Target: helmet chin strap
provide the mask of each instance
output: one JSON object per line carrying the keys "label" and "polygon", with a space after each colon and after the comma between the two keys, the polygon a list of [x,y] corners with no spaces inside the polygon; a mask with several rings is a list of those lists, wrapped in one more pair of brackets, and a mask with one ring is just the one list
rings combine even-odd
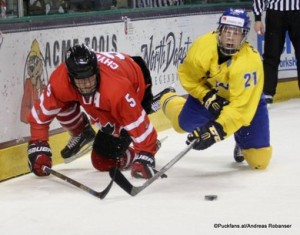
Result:
{"label": "helmet chin strap", "polygon": [[79,88],[77,88],[78,92],[83,96],[85,97],[89,97],[94,95],[96,91],[96,86],[92,91],[85,93],[81,92]]}
{"label": "helmet chin strap", "polygon": [[231,56],[238,52],[239,50],[239,48],[232,48],[234,47],[229,48],[223,45],[222,44],[221,39],[220,41],[220,37],[219,35],[218,46],[218,47],[221,53],[225,56]]}
{"label": "helmet chin strap", "polygon": [[227,56],[231,56],[235,54],[239,51],[239,48],[229,48],[222,46],[219,45],[220,52],[224,55]]}

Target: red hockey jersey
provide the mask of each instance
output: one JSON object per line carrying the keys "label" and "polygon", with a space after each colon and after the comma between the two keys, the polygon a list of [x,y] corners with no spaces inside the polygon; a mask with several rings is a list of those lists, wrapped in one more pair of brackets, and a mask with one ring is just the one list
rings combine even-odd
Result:
{"label": "red hockey jersey", "polygon": [[100,85],[96,94],[88,99],[82,96],[71,84],[67,71],[66,65],[63,62],[51,75],[47,86],[40,98],[35,104],[28,118],[31,126],[31,140],[48,140],[48,132],[50,123],[60,111],[62,109],[71,102],[79,102],[80,104],[89,115],[93,123],[101,129],[105,128],[106,133],[108,129],[112,135],[118,137],[122,128],[127,130],[133,141],[134,148],[137,153],[144,151],[148,152],[154,155],[156,152],[156,145],[157,133],[141,105],[144,94],[146,88],[143,75],[139,66],[127,55],[113,52],[109,53],[102,52],[97,54],[100,73]]}

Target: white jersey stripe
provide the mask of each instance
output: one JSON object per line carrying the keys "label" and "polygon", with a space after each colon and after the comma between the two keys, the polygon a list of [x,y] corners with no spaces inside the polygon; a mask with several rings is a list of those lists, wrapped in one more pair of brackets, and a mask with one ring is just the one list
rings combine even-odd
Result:
{"label": "white jersey stripe", "polygon": [[152,124],[150,123],[149,127],[148,128],[143,134],[136,138],[132,138],[135,143],[140,143],[144,141],[152,132],[153,130],[154,129]]}
{"label": "white jersey stripe", "polygon": [[76,109],[78,105],[76,102],[75,105],[71,108],[73,109],[67,110],[63,112],[58,113],[58,115],[56,116],[63,117],[68,116],[76,111]]}
{"label": "white jersey stripe", "polygon": [[146,114],[147,113],[143,110],[140,117],[139,116],[138,120],[123,127],[127,130],[128,131],[129,131],[136,128],[142,123],[144,122]]}
{"label": "white jersey stripe", "polygon": [[31,113],[33,117],[36,121],[38,124],[50,124],[52,120],[52,119],[48,121],[44,122],[42,122],[39,118],[36,110],[34,106],[33,107],[31,110]]}

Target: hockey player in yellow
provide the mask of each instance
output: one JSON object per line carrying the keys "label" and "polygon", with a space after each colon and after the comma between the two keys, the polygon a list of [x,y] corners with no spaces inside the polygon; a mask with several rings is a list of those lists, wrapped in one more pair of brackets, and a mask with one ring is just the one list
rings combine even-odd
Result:
{"label": "hockey player in yellow", "polygon": [[237,162],[241,162],[245,159],[253,169],[265,169],[271,160],[272,150],[270,144],[269,121],[268,112],[265,98],[262,92],[264,80],[262,63],[259,53],[245,40],[250,29],[250,20],[245,10],[229,8],[219,18],[219,26],[216,32],[209,33],[195,40],[178,69],[179,79],[183,87],[188,93],[188,99],[179,96],[175,93],[167,93],[161,99],[161,106],[166,116],[170,119],[175,130],[179,132],[190,132],[187,139],[188,144],[195,139],[199,140],[193,147],[197,150],[202,150],[234,134],[236,145],[234,151],[234,157]]}

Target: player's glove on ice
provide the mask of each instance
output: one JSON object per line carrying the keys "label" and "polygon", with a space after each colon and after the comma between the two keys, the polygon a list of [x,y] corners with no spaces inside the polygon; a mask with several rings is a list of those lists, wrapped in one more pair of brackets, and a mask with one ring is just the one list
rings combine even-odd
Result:
{"label": "player's glove on ice", "polygon": [[208,92],[203,99],[203,101],[205,108],[211,112],[215,117],[218,117],[224,106],[229,104],[229,101],[228,101],[224,98],[216,94],[217,91],[216,90],[212,90]]}
{"label": "player's glove on ice", "polygon": [[49,174],[43,171],[42,166],[46,166],[50,168],[52,167],[52,161],[51,157],[52,155],[50,147],[47,141],[34,141],[29,143],[28,148],[28,164],[30,169],[35,175],[40,176],[44,176],[49,175]]}
{"label": "player's glove on ice", "polygon": [[211,121],[203,127],[199,127],[194,130],[193,132],[188,135],[186,143],[189,145],[194,139],[195,139],[199,140],[194,144],[193,149],[198,150],[203,150],[209,147],[215,143],[224,139],[224,137],[226,134],[223,129],[222,125],[216,122],[212,121]]}
{"label": "player's glove on ice", "polygon": [[146,152],[142,152],[138,154],[134,158],[131,170],[131,175],[136,178],[143,178],[147,179],[152,178],[156,171],[154,168],[155,168],[155,159],[152,154]]}

